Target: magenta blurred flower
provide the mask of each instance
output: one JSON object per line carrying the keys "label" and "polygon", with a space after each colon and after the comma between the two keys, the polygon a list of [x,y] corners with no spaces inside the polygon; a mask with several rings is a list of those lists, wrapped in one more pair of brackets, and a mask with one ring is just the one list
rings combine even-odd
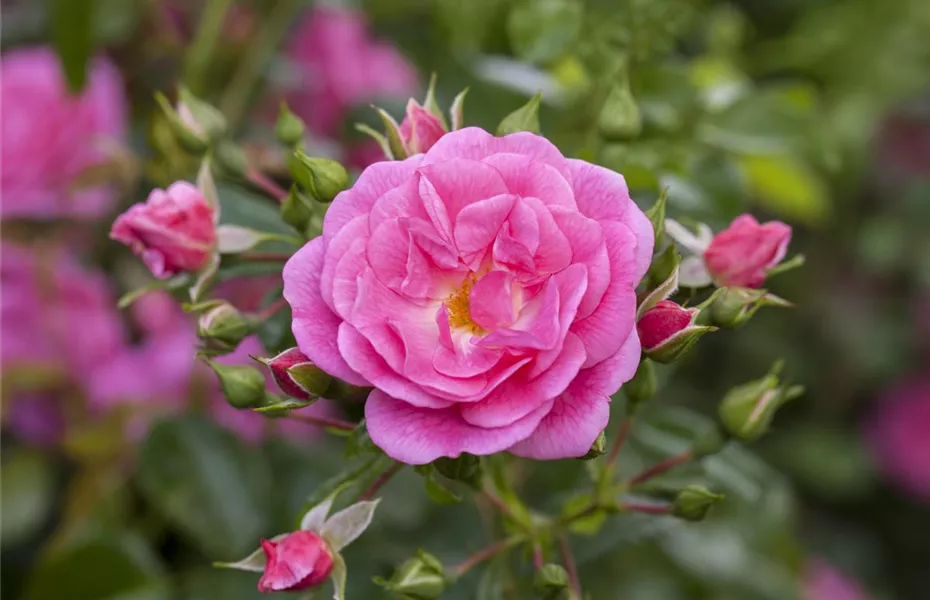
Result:
{"label": "magenta blurred flower", "polygon": [[350,107],[382,97],[408,97],[417,90],[417,73],[397,49],[388,43],[376,41],[371,36],[363,13],[339,7],[318,5],[298,26],[287,53],[300,71],[302,78],[296,93],[289,102],[294,112],[303,118],[314,131],[322,135],[333,136],[338,133],[341,121]]}
{"label": "magenta blurred flower", "polygon": [[925,501],[930,502],[930,418],[930,378],[924,377],[903,381],[881,396],[868,423],[867,435],[879,467],[886,477],[904,490]]}
{"label": "magenta blurred flower", "polygon": [[271,592],[304,590],[321,584],[328,579],[334,564],[332,554],[325,541],[318,535],[311,531],[300,530],[288,534],[276,540],[262,540],[261,544],[266,557],[264,572],[258,583],[258,590],[266,593]]}
{"label": "magenta blurred flower", "polygon": [[16,393],[12,398],[4,397],[5,409],[4,420],[9,430],[21,441],[30,445],[43,447],[52,446],[60,441],[65,432],[66,425],[59,399],[52,394]]}
{"label": "magenta blurred flower", "polygon": [[365,405],[368,429],[373,441],[398,461],[419,464],[465,452],[481,455],[507,450],[526,457],[550,459],[585,455],[609,419],[609,397],[636,371],[641,349],[635,329],[636,286],[651,262],[654,234],[649,220],[630,199],[623,176],[583,161],[567,159],[545,138],[525,132],[498,138],[474,127],[444,135],[426,154],[372,165],[362,173],[353,188],[338,195],[326,214],[322,236],[307,243],[284,267],[284,294],[294,312],[293,330],[301,350],[320,368],[352,384],[376,386]]}
{"label": "magenta blurred flower", "polygon": [[407,104],[405,117],[400,125],[400,135],[405,149],[409,155],[421,153],[428,151],[446,132],[439,117],[438,117],[411,98]]}
{"label": "magenta blurred flower", "polygon": [[757,288],[764,282],[768,271],[779,263],[786,255],[792,232],[791,227],[777,220],[760,225],[753,216],[745,214],[736,218],[728,228],[716,234],[704,252],[704,261],[709,272],[718,285]]}
{"label": "magenta blurred flower", "polygon": [[183,272],[195,272],[205,265],[213,253],[216,240],[215,212],[201,192],[192,184],[180,180],[164,190],[158,189],[153,190],[144,204],[136,204],[117,218],[112,227],[110,237],[127,245],[142,259],[156,277],[164,279]]}
{"label": "magenta blurred flower", "polygon": [[868,596],[857,582],[848,577],[828,563],[822,560],[815,559],[808,562],[804,569],[802,587],[804,600],[868,600]]}
{"label": "magenta blurred flower", "polygon": [[72,185],[76,176],[89,167],[99,164],[104,158],[101,144],[109,139],[121,140],[125,129],[126,110],[121,78],[116,68],[105,58],[94,59],[88,66],[87,86],[79,97],[69,97],[58,60],[51,49],[42,47],[7,51],[0,59],[0,100],[3,109],[0,190],[3,196],[2,213],[3,218],[49,218],[62,217],[95,218],[109,210],[116,199],[112,190],[101,187],[78,189]]}

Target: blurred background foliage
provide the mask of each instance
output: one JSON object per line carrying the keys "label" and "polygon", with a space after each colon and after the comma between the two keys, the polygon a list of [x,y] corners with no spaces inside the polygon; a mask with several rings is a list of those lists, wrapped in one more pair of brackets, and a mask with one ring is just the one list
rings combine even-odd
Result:
{"label": "blurred background foliage", "polygon": [[[613,517],[574,542],[585,588],[593,598],[752,600],[797,599],[799,574],[811,557],[821,557],[870,589],[870,598],[920,600],[930,591],[930,507],[879,476],[864,436],[880,393],[902,377],[927,371],[930,270],[930,5],[925,0],[703,0],[368,0],[360,2],[376,34],[395,43],[422,75],[437,72],[440,106],[467,86],[466,123],[493,130],[500,119],[542,89],[542,130],[566,153],[597,162],[625,174],[634,197],[647,207],[667,187],[670,217],[704,220],[717,229],[745,210],[795,226],[793,250],[808,255],[808,265],[774,281],[773,291],[799,304],[793,311],[764,311],[738,332],[708,337],[683,361],[660,372],[661,389],[621,461],[629,473],[684,448],[704,427],[727,388],[763,374],[777,357],[786,358],[788,375],[809,391],[779,414],[773,434],[751,448],[729,447],[697,468],[728,495],[724,507],[701,525],[632,515]],[[200,416],[179,416],[156,425],[145,439],[126,445],[117,416],[83,429],[53,449],[31,449],[5,428],[2,458],[2,594],[27,600],[245,600],[257,598],[254,576],[212,569],[211,561],[239,558],[265,537],[288,529],[312,492],[340,470],[342,446],[337,439],[301,444],[274,438],[255,448]],[[48,42],[60,51],[70,84],[79,88],[88,56],[104,50],[118,63],[132,100],[132,151],[143,178],[124,202],[141,200],[150,188],[189,175],[197,160],[174,148],[152,97],[182,81],[226,112],[249,152],[269,160],[275,102],[292,73],[282,51],[304,1],[3,0],[2,48]],[[348,550],[350,598],[380,598],[370,582],[422,547],[451,562],[485,545],[494,527],[486,507],[467,502],[442,507],[430,501],[417,474],[404,471],[388,488],[373,528]],[[556,512],[587,477],[583,462],[523,463],[508,476],[529,504]],[[448,598],[526,598],[527,559],[497,561],[447,594]],[[277,214],[245,187],[230,183],[222,194],[224,220],[280,227]],[[234,5],[241,19],[221,21],[214,48],[191,43],[189,30],[205,12]],[[125,290],[134,284],[101,227],[94,254]],[[365,104],[346,114],[338,143],[352,145],[362,140],[353,123],[380,124]],[[267,348],[287,346],[286,321],[262,332]],[[656,484],[688,481],[701,473],[684,470]],[[403,98],[379,103],[398,116]]]}

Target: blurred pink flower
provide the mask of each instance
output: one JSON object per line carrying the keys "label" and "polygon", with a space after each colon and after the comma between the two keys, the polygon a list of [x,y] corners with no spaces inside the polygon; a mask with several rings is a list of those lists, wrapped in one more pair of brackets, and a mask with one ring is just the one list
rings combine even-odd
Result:
{"label": "blurred pink flower", "polygon": [[903,381],[881,396],[869,421],[867,434],[878,465],[887,478],[904,490],[930,503],[930,378],[924,377]]}
{"label": "blurred pink flower", "polygon": [[792,232],[791,227],[777,220],[760,225],[753,216],[745,214],[736,218],[729,227],[715,235],[704,253],[704,261],[709,272],[718,285],[759,288],[765,280],[767,271],[774,267],[785,257]]}
{"label": "blurred pink flower", "polygon": [[350,107],[382,97],[404,98],[413,94],[417,87],[417,75],[415,70],[395,47],[388,43],[374,40],[368,30],[363,12],[331,6],[318,6],[298,24],[287,53],[300,72],[299,88],[290,100],[291,108],[317,133],[331,137],[338,134],[341,122]]}
{"label": "blurred pink flower", "polygon": [[199,270],[212,256],[216,239],[215,210],[195,186],[185,181],[180,181],[169,186],[167,190],[155,189],[150,193],[146,202],[135,205],[117,218],[112,227],[110,237],[129,246],[143,261],[157,278],[164,279],[183,272],[193,272]]}
{"label": "blurred pink flower", "polygon": [[100,143],[107,139],[122,139],[125,130],[126,109],[120,74],[110,62],[101,57],[89,63],[87,85],[79,97],[69,97],[58,60],[50,48],[41,47],[6,51],[0,59],[0,99],[3,109],[0,190],[2,197],[0,212],[4,218],[49,218],[62,217],[95,218],[109,210],[116,199],[112,190],[100,187],[80,190],[72,189],[72,180],[83,171],[104,159]]}
{"label": "blurred pink flower", "polygon": [[60,441],[65,432],[65,422],[59,399],[52,394],[17,393],[11,398],[4,398],[5,408],[5,420],[9,429],[18,439],[27,444],[41,447],[52,446]]}
{"label": "blurred pink flower", "polygon": [[374,385],[365,407],[368,429],[373,441],[394,459],[418,465],[465,452],[483,455],[505,450],[539,460],[583,456],[608,422],[610,397],[635,372],[641,353],[635,326],[636,287],[651,262],[655,234],[649,221],[631,199],[622,175],[582,161],[566,159],[548,140],[526,132],[497,138],[475,127],[445,134],[426,154],[368,166],[351,189],[339,194],[326,212],[322,236],[308,242],[284,267],[284,295],[293,309],[293,330],[301,351],[323,370],[354,385]]}
{"label": "blurred pink flower", "polygon": [[868,597],[859,584],[826,562],[818,559],[814,559],[808,562],[804,569],[802,587],[804,600],[868,600]]}

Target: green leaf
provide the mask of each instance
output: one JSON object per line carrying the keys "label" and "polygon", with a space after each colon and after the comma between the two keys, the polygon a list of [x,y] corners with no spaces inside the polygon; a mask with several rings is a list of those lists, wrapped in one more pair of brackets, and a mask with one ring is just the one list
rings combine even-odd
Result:
{"label": "green leaf", "polygon": [[775,214],[810,225],[818,225],[823,223],[829,218],[831,211],[831,204],[828,191],[823,181],[807,166],[791,156],[771,155],[767,156],[744,156],[739,159],[739,165],[746,179],[750,191],[761,205]]}
{"label": "green leaf", "polygon": [[148,547],[137,537],[111,535],[76,542],[43,555],[33,569],[26,583],[23,600],[45,600],[56,599],[79,600],[164,600],[169,597],[167,583],[163,576],[162,569]]}
{"label": "green leaf", "polygon": [[645,211],[646,216],[648,217],[654,229],[656,242],[658,242],[665,232],[666,211],[668,195],[668,187],[663,187],[657,200],[651,208]]}
{"label": "green leaf", "polygon": [[[217,186],[221,211],[220,223],[235,225],[251,228],[266,233],[277,233],[293,236],[293,229],[283,221],[278,208],[274,203],[235,185],[221,183]],[[293,252],[293,246],[284,242],[267,242],[262,248],[270,252]]]}
{"label": "green leaf", "polygon": [[[240,572],[225,570],[220,570],[208,568],[197,568],[181,575],[180,586],[180,600],[266,600],[270,597],[261,593],[256,589],[256,576],[248,572]],[[261,562],[264,566],[264,555]],[[292,600],[288,594],[288,600]]]}
{"label": "green leaf", "polygon": [[518,132],[526,131],[537,134],[540,134],[540,126],[538,114],[541,100],[541,93],[537,93],[524,105],[504,118],[500,123],[497,129],[497,135],[502,136]]}
{"label": "green leaf", "polygon": [[462,501],[462,497],[446,487],[436,479],[432,473],[425,475],[425,489],[430,499],[439,504],[444,505],[455,504]]}
{"label": "green leaf", "polygon": [[155,280],[139,288],[129,291],[119,298],[117,305],[120,310],[127,308],[140,298],[148,293],[153,291],[164,290],[171,291],[179,289],[188,283],[189,277],[186,273],[166,280]]}
{"label": "green leaf", "polygon": [[4,546],[18,543],[30,537],[44,523],[54,500],[54,474],[48,460],[40,453],[24,449],[4,451],[0,474],[3,484],[0,488],[0,503],[3,509],[3,518],[0,522],[0,543]]}
{"label": "green leaf", "polygon": [[50,24],[52,41],[60,60],[69,91],[73,94],[79,93],[85,86],[87,64],[93,51],[94,0],[52,0],[50,11]]}
{"label": "green leaf", "polygon": [[347,578],[347,569],[345,561],[340,554],[336,553],[333,556],[333,566],[331,574],[331,579],[334,590],[334,600],[345,600],[345,590]]}
{"label": "green leaf", "polygon": [[510,12],[507,22],[508,36],[517,56],[529,62],[546,63],[554,61],[569,51],[580,35],[584,16],[584,4],[574,0],[524,0],[516,5]]}
{"label": "green leaf", "polygon": [[139,452],[139,487],[146,499],[173,526],[192,540],[211,558],[232,558],[250,552],[261,535],[267,533],[265,525],[265,497],[270,484],[261,455],[243,445],[235,436],[204,420],[192,418],[163,421],[156,425]]}
{"label": "green leaf", "polygon": [[314,402],[306,402],[290,398],[286,398],[268,405],[255,408],[252,411],[265,414],[269,416],[282,416],[290,411],[310,406]]}

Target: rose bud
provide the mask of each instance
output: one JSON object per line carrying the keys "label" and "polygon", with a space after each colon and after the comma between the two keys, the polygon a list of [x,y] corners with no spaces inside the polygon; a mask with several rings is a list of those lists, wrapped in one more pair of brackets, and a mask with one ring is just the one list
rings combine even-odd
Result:
{"label": "rose bud", "polygon": [[165,190],[158,189],[152,190],[145,204],[136,204],[117,218],[112,227],[110,237],[129,246],[143,261],[157,278],[164,279],[183,272],[196,272],[211,258],[216,240],[214,210],[200,191],[190,183],[181,181],[173,184]]}
{"label": "rose bud", "polygon": [[207,365],[211,367],[217,376],[224,397],[231,406],[238,409],[254,408],[264,404],[266,397],[266,382],[264,374],[257,369],[250,366],[232,365],[226,365],[213,361],[205,361]]}
{"label": "rose bud", "polygon": [[282,102],[280,106],[279,114],[275,128],[275,134],[279,142],[287,146],[296,147],[302,142],[306,128],[304,122],[298,116],[291,112],[286,103]]}
{"label": "rose bud", "polygon": [[232,352],[244,338],[251,334],[254,328],[254,323],[244,316],[233,306],[224,302],[207,311],[201,315],[198,321],[198,336],[208,348],[222,352]]}
{"label": "rose bud", "polygon": [[728,228],[716,234],[704,252],[704,262],[712,277],[719,286],[735,286],[755,288],[760,287],[766,278],[768,271],[774,267],[785,257],[792,232],[791,227],[784,223],[776,221],[760,224],[751,215],[745,214],[736,218]]}
{"label": "rose bud", "polygon": [[260,359],[270,370],[273,378],[281,391],[291,398],[306,401],[317,398],[326,393],[332,380],[331,376],[320,369],[295,347],[284,351],[271,359]]}
{"label": "rose bud", "polygon": [[427,151],[445,134],[446,130],[440,118],[411,98],[407,104],[405,117],[400,125],[400,136],[405,149],[408,155],[420,154]]}
{"label": "rose bud", "polygon": [[348,171],[338,162],[327,158],[311,157],[299,149],[290,157],[288,164],[291,175],[301,187],[317,200],[323,203],[331,203],[339,193],[348,187],[349,181]]}
{"label": "rose bud", "polygon": [[711,323],[720,327],[731,329],[739,327],[746,323],[759,309],[765,306],[788,307],[793,305],[781,298],[762,290],[735,287],[733,288],[723,288],[719,295],[714,299],[709,308],[709,319]]}
{"label": "rose bud", "polygon": [[262,548],[266,556],[264,572],[258,583],[258,590],[263,593],[302,590],[317,586],[326,581],[333,568],[333,558],[330,550],[324,540],[318,535],[311,531],[300,530],[286,535],[278,540],[261,540]]}
{"label": "rose bud", "polygon": [[720,420],[729,434],[745,442],[754,441],[766,433],[777,410],[785,403],[803,394],[803,387],[799,386],[784,387],[780,385],[778,376],[781,366],[780,362],[775,364],[769,373],[764,377],[731,389],[722,400],[719,409]]}
{"label": "rose bud", "polygon": [[672,515],[688,521],[700,521],[704,519],[712,507],[724,499],[724,495],[713,493],[703,486],[695,485],[689,485],[680,491],[677,495],[672,505]]}
{"label": "rose bud", "polygon": [[416,558],[411,558],[398,568],[390,580],[375,577],[375,583],[392,593],[396,598],[408,600],[435,600],[444,592],[448,582],[442,563],[432,555],[420,550]]}
{"label": "rose bud", "polygon": [[661,363],[667,363],[676,360],[682,355],[705,333],[716,330],[715,327],[694,325],[700,311],[696,308],[686,309],[672,301],[662,300],[642,315],[637,324],[637,330],[643,350],[647,357]]}

